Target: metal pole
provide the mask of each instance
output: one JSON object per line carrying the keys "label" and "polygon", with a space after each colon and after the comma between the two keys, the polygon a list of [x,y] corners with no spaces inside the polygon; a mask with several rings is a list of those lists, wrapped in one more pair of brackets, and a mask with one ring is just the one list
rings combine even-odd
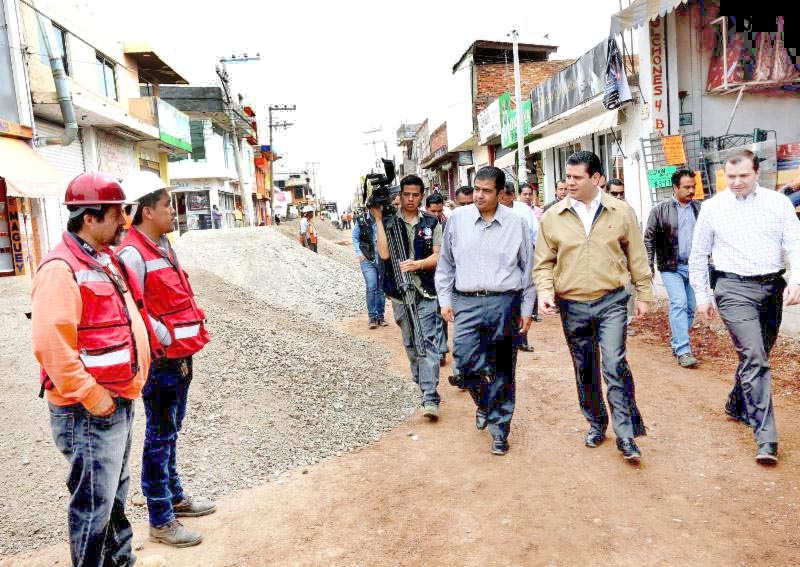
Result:
{"label": "metal pole", "polygon": [[515,84],[515,95],[516,111],[518,155],[518,185],[527,182],[527,171],[525,159],[525,133],[523,127],[520,67],[518,45],[518,31],[512,29],[513,53],[514,76]]}

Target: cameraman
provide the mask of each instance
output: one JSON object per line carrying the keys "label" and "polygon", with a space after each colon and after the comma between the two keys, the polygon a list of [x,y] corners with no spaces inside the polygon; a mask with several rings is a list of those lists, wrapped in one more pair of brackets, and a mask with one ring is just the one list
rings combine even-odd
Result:
{"label": "cameraman", "polygon": [[377,243],[378,253],[385,265],[384,291],[392,300],[393,311],[396,322],[401,327],[403,338],[413,377],[421,391],[424,416],[432,420],[438,419],[440,398],[437,391],[439,376],[439,356],[437,342],[437,320],[439,309],[434,282],[434,278],[442,237],[442,228],[436,218],[420,209],[424,188],[422,180],[417,175],[408,175],[400,181],[400,209],[397,213],[403,232],[401,240],[405,252],[405,259],[399,263],[401,271],[410,274],[416,293],[416,305],[422,332],[426,340],[426,357],[418,357],[413,346],[413,328],[395,279],[386,232],[383,223],[383,210],[379,207],[370,208],[377,231]]}

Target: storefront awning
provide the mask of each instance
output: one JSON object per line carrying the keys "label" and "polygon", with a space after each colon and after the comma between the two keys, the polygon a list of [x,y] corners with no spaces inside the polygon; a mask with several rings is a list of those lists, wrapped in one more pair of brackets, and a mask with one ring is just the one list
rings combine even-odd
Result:
{"label": "storefront awning", "polygon": [[515,149],[507,153],[500,157],[495,159],[494,166],[501,169],[514,166],[516,162],[517,150]]}
{"label": "storefront awning", "polygon": [[8,195],[12,196],[33,198],[50,197],[56,197],[63,198],[70,179],[51,165],[25,142],[21,140],[4,137],[0,137],[0,177],[4,178]]}
{"label": "storefront awning", "polygon": [[547,149],[565,144],[597,132],[600,132],[611,128],[617,125],[618,114],[617,110],[607,112],[583,122],[532,142],[528,146],[529,154],[533,154]]}
{"label": "storefront awning", "polygon": [[630,6],[611,16],[611,35],[615,35],[629,28],[636,28],[643,25],[659,16],[663,16],[672,11],[680,5],[685,3],[689,0],[635,0]]}

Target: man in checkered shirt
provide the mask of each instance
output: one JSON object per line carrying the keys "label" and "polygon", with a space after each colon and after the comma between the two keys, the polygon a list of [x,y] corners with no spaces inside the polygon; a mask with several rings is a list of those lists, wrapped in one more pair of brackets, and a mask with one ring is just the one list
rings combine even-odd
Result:
{"label": "man in checkered shirt", "polygon": [[[696,296],[698,312],[710,319],[714,313],[709,286],[708,259],[712,255],[718,278],[713,294],[721,316],[728,329],[740,359],[733,386],[725,410],[729,416],[752,427],[757,445],[756,461],[763,465],[777,464],[778,437],[771,395],[771,376],[768,356],[776,340],[781,321],[783,307],[800,303],[800,223],[790,202],[783,194],[758,186],[759,173],[758,158],[748,149],[729,156],[724,165],[728,188],[707,201],[700,210],[695,229],[689,263],[690,282]],[[784,278],[783,257],[785,252],[790,265],[791,275],[788,284]]]}

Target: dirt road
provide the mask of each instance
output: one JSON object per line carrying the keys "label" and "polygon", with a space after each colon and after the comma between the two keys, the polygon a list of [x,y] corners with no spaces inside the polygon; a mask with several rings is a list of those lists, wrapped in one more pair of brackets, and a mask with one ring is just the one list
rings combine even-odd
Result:
{"label": "dirt road", "polygon": [[[800,422],[797,390],[785,385],[774,395],[781,440],[781,463],[774,469],[756,465],[752,437],[748,428],[725,419],[722,408],[729,387],[731,363],[707,363],[697,370],[679,370],[667,347],[646,328],[629,341],[639,403],[650,433],[639,441],[644,461],[638,469],[623,463],[611,439],[598,449],[584,448],[582,438],[586,425],[579,411],[570,360],[558,322],[552,318],[535,325],[530,335],[538,352],[519,356],[517,402],[508,455],[499,458],[489,453],[490,435],[475,430],[472,402],[442,379],[442,420],[432,425],[417,415],[372,446],[305,469],[296,470],[275,482],[222,498],[216,515],[185,522],[204,531],[205,543],[193,549],[175,550],[145,542],[140,554],[163,553],[174,567],[288,565],[618,565],[795,565],[800,563],[800,450]],[[348,332],[386,342],[394,351],[394,370],[409,374],[396,326],[369,332],[362,317],[342,323]],[[1,567],[66,565],[66,548],[62,544],[27,557],[0,560]],[[146,527],[138,525],[134,541],[143,541]]]}

